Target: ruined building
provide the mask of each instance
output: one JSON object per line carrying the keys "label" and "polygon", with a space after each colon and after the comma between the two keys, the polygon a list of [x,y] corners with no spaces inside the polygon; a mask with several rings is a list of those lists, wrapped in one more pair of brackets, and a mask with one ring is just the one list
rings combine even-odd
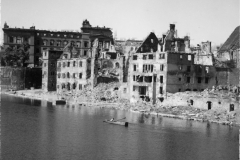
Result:
{"label": "ruined building", "polygon": [[166,97],[167,93],[174,93],[184,91],[201,91],[215,84],[215,78],[214,76],[215,70],[213,65],[212,56],[209,49],[211,48],[209,42],[203,42],[206,51],[202,51],[197,54],[191,51],[189,37],[179,38],[176,37],[175,25],[171,24],[170,26],[170,30],[159,40],[154,33],[151,32],[141,45],[131,57],[129,67],[129,90],[130,98],[131,102],[135,102],[140,98],[147,101],[152,100],[154,104],[157,99],[162,100]]}

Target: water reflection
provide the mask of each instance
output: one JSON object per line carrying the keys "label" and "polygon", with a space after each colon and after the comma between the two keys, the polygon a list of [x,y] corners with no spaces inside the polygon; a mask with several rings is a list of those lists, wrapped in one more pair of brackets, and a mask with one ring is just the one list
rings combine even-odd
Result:
{"label": "water reflection", "polygon": [[[22,99],[6,96],[2,98],[2,106],[1,110],[2,114],[2,134],[1,138],[2,144],[2,155],[3,159],[56,159],[60,160],[71,159],[157,159],[166,160],[173,159],[181,160],[204,159],[216,159],[220,160],[233,159],[237,159],[238,155],[238,128],[213,124],[167,118],[124,111],[119,111],[115,109],[90,107],[89,106],[67,105],[52,106],[51,103],[42,101],[32,101],[28,99]],[[107,124],[102,122],[105,119],[113,118],[120,119],[125,117],[130,124],[128,128],[121,126]]]}

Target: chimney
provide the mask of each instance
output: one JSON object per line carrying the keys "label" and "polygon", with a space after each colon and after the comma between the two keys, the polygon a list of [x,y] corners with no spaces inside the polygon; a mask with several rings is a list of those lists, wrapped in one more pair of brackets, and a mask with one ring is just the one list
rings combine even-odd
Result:
{"label": "chimney", "polygon": [[170,30],[175,30],[175,24],[170,24]]}

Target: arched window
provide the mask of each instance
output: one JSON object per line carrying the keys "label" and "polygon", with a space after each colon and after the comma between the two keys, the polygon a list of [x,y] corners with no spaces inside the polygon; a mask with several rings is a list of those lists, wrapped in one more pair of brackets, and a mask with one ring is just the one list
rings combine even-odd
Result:
{"label": "arched window", "polygon": [[70,78],[70,74],[71,73],[67,72],[67,78]]}

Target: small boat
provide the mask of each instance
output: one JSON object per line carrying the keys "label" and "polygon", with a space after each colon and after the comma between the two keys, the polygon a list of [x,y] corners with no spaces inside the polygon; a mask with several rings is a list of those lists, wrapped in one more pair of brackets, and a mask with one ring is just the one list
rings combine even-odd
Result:
{"label": "small boat", "polygon": [[103,122],[110,123],[111,124],[122,125],[126,127],[128,127],[128,122],[112,121],[108,120],[104,120]]}

